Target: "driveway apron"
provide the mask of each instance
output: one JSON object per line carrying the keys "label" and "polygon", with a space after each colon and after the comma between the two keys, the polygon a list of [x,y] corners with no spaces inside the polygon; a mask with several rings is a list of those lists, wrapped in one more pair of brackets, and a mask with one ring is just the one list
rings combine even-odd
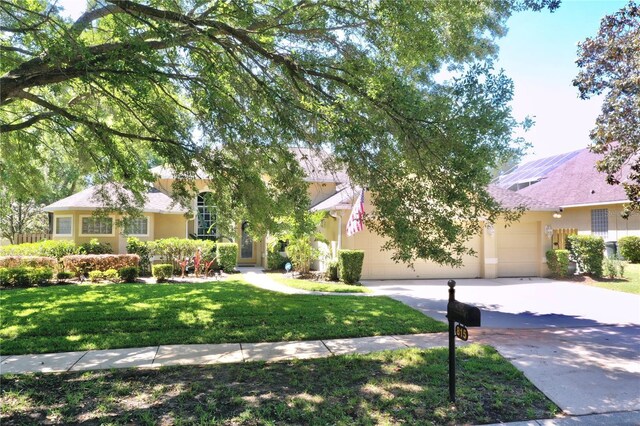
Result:
{"label": "driveway apron", "polygon": [[[480,307],[482,315],[482,328],[470,329],[469,340],[492,345],[519,369],[567,414],[580,415],[596,413],[628,412],[640,409],[640,296],[572,283],[536,278],[457,280],[456,299]],[[367,281],[363,283],[378,294],[390,296],[436,319],[446,322],[447,289],[446,280],[416,280],[412,281]]]}

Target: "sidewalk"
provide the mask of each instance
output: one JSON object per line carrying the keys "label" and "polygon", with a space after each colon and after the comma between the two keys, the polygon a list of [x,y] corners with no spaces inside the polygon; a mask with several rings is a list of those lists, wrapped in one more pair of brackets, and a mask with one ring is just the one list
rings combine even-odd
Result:
{"label": "sidewalk", "polygon": [[134,348],[83,351],[60,353],[4,356],[0,357],[0,374],[48,373],[57,372],[128,368],[153,368],[175,365],[198,365],[260,361],[270,362],[284,360],[317,358],[348,354],[364,354],[378,351],[411,348],[429,348],[447,346],[447,333],[429,333],[424,334],[335,339],[308,341],[253,343],[198,344],[192,345],[165,345]]}

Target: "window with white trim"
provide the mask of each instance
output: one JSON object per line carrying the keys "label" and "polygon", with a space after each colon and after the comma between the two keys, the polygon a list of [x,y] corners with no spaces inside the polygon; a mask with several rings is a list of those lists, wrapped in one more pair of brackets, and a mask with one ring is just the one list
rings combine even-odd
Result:
{"label": "window with white trim", "polygon": [[593,235],[602,237],[606,239],[608,236],[608,209],[592,209],[591,212],[591,230]]}
{"label": "window with white trim", "polygon": [[72,235],[72,216],[55,216],[55,235]]}
{"label": "window with white trim", "polygon": [[197,231],[196,233],[198,237],[215,237],[216,233],[216,229],[215,225],[216,221],[216,217],[214,209],[207,201],[207,192],[203,192],[197,195]]}
{"label": "window with white trim", "polygon": [[127,235],[138,236],[148,236],[148,217],[141,217],[139,218],[133,218],[128,220],[125,228]]}
{"label": "window with white trim", "polygon": [[81,217],[81,235],[113,235],[113,218],[107,217]]}

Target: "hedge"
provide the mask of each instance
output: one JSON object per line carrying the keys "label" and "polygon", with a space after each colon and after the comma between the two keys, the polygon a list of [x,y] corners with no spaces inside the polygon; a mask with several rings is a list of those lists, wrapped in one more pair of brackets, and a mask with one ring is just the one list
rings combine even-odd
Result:
{"label": "hedge", "polygon": [[284,269],[285,264],[288,262],[288,258],[280,253],[277,248],[274,250],[268,250],[267,255],[267,270],[280,270]]}
{"label": "hedge", "polygon": [[325,279],[329,281],[337,281],[339,280],[338,267],[338,261],[336,260],[332,260],[328,262],[326,271],[325,272]]}
{"label": "hedge", "polygon": [[181,260],[194,257],[198,247],[202,250],[203,259],[211,260],[216,254],[216,242],[208,240],[196,240],[180,238],[167,238],[154,241],[148,243],[149,250],[151,255],[159,256],[162,262],[166,264],[170,263],[174,265],[174,269],[180,270],[177,260]]}
{"label": "hedge", "polygon": [[634,236],[627,236],[619,239],[618,242],[618,246],[620,255],[626,260],[632,263],[640,263],[640,237]]}
{"label": "hedge", "polygon": [[125,267],[118,269],[118,274],[121,280],[124,282],[130,283],[135,282],[138,276],[139,270],[137,267],[131,266],[127,266],[129,267]]}
{"label": "hedge", "polygon": [[364,257],[364,251],[360,250],[338,250],[338,274],[341,280],[346,283],[349,284],[357,283],[360,279]]}
{"label": "hedge", "polygon": [[557,249],[559,250],[548,250],[546,253],[547,265],[552,275],[562,277],[566,277],[568,274],[569,264],[569,260],[570,252],[567,250]]}
{"label": "hedge", "polygon": [[0,255],[27,256],[39,256],[52,257],[59,260],[67,255],[80,254],[80,249],[73,241],[63,240],[47,240],[35,243],[27,243],[14,245],[0,246]]}
{"label": "hedge", "polygon": [[52,257],[38,256],[0,256],[0,267],[5,267],[7,268],[24,266],[33,267],[47,267],[55,270],[58,266],[58,260]]}
{"label": "hedge", "polygon": [[94,270],[105,271],[109,269],[118,269],[131,266],[137,267],[139,263],[139,256],[132,254],[104,254],[100,255],[73,255],[62,257],[63,264],[65,269],[73,272],[78,276],[82,275]]}
{"label": "hedge", "polygon": [[0,267],[0,285],[7,286],[28,286],[48,283],[47,282],[53,277],[53,272],[52,268],[44,267],[25,267],[21,266],[19,267]]}
{"label": "hedge", "polygon": [[157,282],[161,282],[165,281],[170,278],[173,274],[173,264],[157,264],[152,266],[152,275],[156,278]]}
{"label": "hedge", "polygon": [[151,273],[151,244],[146,242],[141,241],[135,237],[128,237],[126,247],[127,253],[132,254],[137,254],[140,258],[140,275],[145,276],[149,276]]}
{"label": "hedge", "polygon": [[603,272],[602,267],[604,256],[604,251],[605,247],[603,238],[587,235],[571,235],[567,237],[570,244],[570,248],[571,258],[575,261],[580,272],[592,274],[597,277],[601,277]]}
{"label": "hedge", "polygon": [[220,266],[226,273],[233,273],[237,263],[238,247],[237,243],[217,243],[216,247],[218,262]]}
{"label": "hedge", "polygon": [[88,242],[81,244],[79,248],[79,254],[112,254],[113,252],[110,243],[104,243],[100,242],[97,238],[93,238]]}

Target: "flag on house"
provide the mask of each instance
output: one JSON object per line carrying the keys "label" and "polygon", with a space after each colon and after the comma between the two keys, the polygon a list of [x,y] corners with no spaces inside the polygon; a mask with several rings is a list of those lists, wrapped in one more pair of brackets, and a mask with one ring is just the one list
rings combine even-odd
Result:
{"label": "flag on house", "polygon": [[364,217],[364,191],[363,189],[352,209],[352,211],[346,226],[347,236],[351,236],[363,229],[364,225],[363,221]]}

